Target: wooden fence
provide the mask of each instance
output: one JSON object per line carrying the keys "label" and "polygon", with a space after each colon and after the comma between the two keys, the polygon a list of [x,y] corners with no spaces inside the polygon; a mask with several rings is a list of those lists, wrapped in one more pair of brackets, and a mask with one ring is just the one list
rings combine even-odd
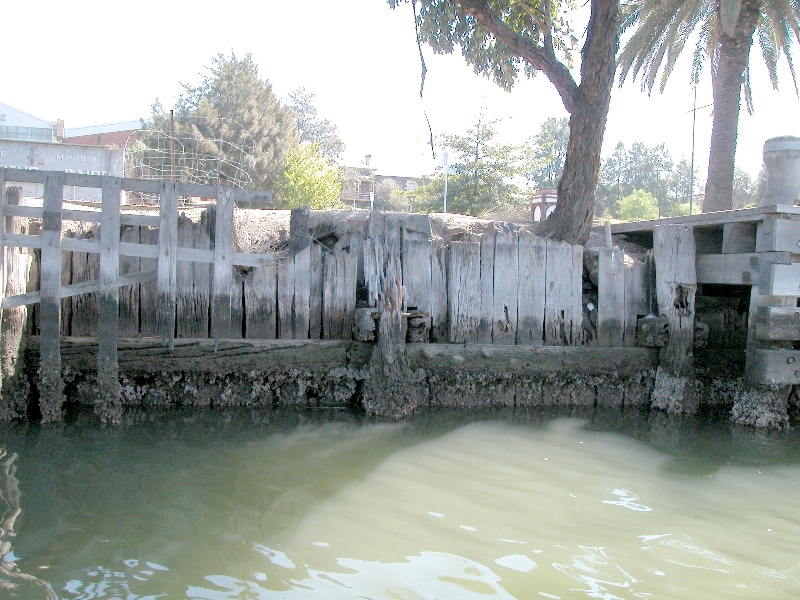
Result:
{"label": "wooden fence", "polygon": [[[328,247],[309,236],[309,211],[293,211],[288,248],[278,252],[250,253],[235,250],[235,202],[272,206],[272,194],[227,188],[62,173],[0,169],[0,189],[13,182],[44,183],[42,206],[0,205],[0,224],[12,217],[41,219],[41,234],[2,232],[2,246],[38,249],[38,277],[31,277],[27,293],[2,298],[2,309],[34,304],[41,349],[41,403],[44,418],[59,418],[62,392],[59,338],[65,336],[98,337],[98,380],[102,398],[118,396],[117,340],[121,337],[157,336],[171,348],[175,337],[277,339],[352,339],[356,306],[376,307],[381,282],[368,279],[370,254],[363,251],[370,238],[366,226]],[[583,248],[544,240],[520,231],[486,231],[479,235],[463,235],[456,241],[432,237],[427,218],[395,216],[401,221],[403,311],[414,311],[427,319],[427,342],[545,345],[583,345]],[[63,206],[63,185],[101,188],[103,201],[99,207]],[[160,200],[151,215],[142,207],[120,207],[121,192],[152,194]],[[210,198],[213,202],[200,219],[183,217],[179,197]],[[599,301],[601,317],[608,319],[625,305],[623,293]],[[65,235],[67,222],[83,224],[76,238]],[[619,340],[610,337],[600,343],[624,345],[624,326],[620,326]]]}

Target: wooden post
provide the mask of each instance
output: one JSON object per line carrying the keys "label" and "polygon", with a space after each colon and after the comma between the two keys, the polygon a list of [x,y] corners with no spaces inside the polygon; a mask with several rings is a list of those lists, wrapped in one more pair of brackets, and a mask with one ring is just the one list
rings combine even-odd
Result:
{"label": "wooden post", "polygon": [[[0,168],[0,322],[3,315],[2,302],[5,295],[6,283],[7,285],[5,264],[6,260],[6,250],[4,242],[6,228],[5,207],[6,202],[5,181],[5,168]],[[2,387],[5,377],[5,373],[0,370],[0,391]],[[0,337],[0,344],[3,355],[5,355],[5,340]],[[0,397],[0,401],[4,400]],[[1,413],[6,411],[0,411]]]}
{"label": "wooden post", "polygon": [[59,172],[46,172],[44,184],[43,213],[41,241],[40,302],[39,318],[40,322],[40,376],[39,383],[40,409],[43,423],[62,420],[63,384],[61,377],[60,333],[61,325],[61,281],[62,259],[61,245],[64,174]]}
{"label": "wooden post", "polygon": [[624,252],[619,249],[600,248],[599,253],[597,325],[597,345],[603,347],[622,347],[624,343],[625,319],[625,273]]}
{"label": "wooden post", "polygon": [[482,303],[489,302],[491,307],[491,343],[511,345],[515,343],[518,327],[518,263],[519,257],[518,238],[517,234],[508,234],[498,233],[495,240],[492,295],[488,298],[484,295],[481,299]]}
{"label": "wooden post", "polygon": [[[0,421],[25,418],[27,411],[30,388],[24,369],[25,332],[27,323],[28,309],[25,305],[16,307],[3,309],[0,325],[0,360],[2,364],[0,370]],[[0,274],[0,304],[3,297],[26,293],[32,258],[31,253],[21,248],[5,248],[0,245]],[[3,216],[3,205],[20,205],[22,197],[22,189],[18,187],[10,187],[2,193],[4,186],[0,180],[0,238],[3,233],[14,234],[27,234],[27,226],[23,220]]]}
{"label": "wooden post", "polygon": [[232,332],[231,305],[232,288],[234,284],[233,277],[233,253],[234,209],[233,188],[220,186],[217,189],[217,198],[215,228],[212,304],[212,321],[211,325],[212,337],[216,340],[235,337]]}
{"label": "wooden post", "polygon": [[163,344],[173,348],[174,344],[175,316],[177,296],[176,292],[177,278],[177,224],[178,220],[176,187],[175,182],[162,181],[160,187],[160,219],[158,237],[157,293],[157,329]]}
{"label": "wooden post", "polygon": [[[363,401],[366,413],[377,416],[395,418],[406,416],[415,411],[422,398],[410,368],[406,351],[402,319],[403,293],[401,259],[401,235],[399,222],[388,219],[376,211],[372,211],[368,227],[369,243],[364,246],[372,250],[375,262],[365,263],[365,278],[379,283],[377,307],[379,312],[377,340],[373,353],[369,377],[364,386]],[[367,271],[368,267],[376,268],[372,274]]]}
{"label": "wooden post", "polygon": [[665,347],[661,349],[655,387],[652,398],[652,407],[671,413],[693,413],[697,407],[693,362],[695,299],[696,290],[695,245],[692,227],[681,225],[656,225],[654,229],[654,254],[656,269],[656,290],[659,314],[667,318],[669,338]]}
{"label": "wooden post", "polygon": [[102,177],[102,210],[100,234],[99,320],[98,327],[98,371],[97,375],[98,403],[96,409],[103,422],[120,423],[122,409],[120,398],[119,371],[117,351],[119,331],[119,281],[120,211],[121,180],[116,177]]}
{"label": "wooden post", "polygon": [[450,343],[461,343],[476,342],[481,310],[480,283],[480,242],[452,242],[450,246],[448,291],[448,307],[449,339]]}
{"label": "wooden post", "polygon": [[546,284],[547,250],[548,242],[542,238],[532,235],[519,235],[518,276],[518,329],[516,341],[517,345],[541,346],[544,342],[544,327],[546,304],[545,288]]}
{"label": "wooden post", "polygon": [[309,231],[310,208],[306,207],[295,208],[291,210],[289,239],[287,248],[290,253],[297,254],[311,245],[311,239]]}

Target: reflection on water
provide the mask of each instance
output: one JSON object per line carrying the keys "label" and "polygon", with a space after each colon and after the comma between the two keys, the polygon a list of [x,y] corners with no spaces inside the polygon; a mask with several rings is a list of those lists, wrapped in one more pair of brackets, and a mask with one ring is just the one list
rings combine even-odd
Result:
{"label": "reflection on water", "polygon": [[800,594],[800,438],[794,431],[770,434],[733,429],[723,423],[679,422],[658,416],[595,412],[565,417],[537,413],[429,414],[405,424],[373,424],[339,412],[209,413],[167,413],[114,429],[72,423],[50,427],[0,424],[0,598],[175,598],[218,599],[285,598],[707,598],[725,595],[748,598],[797,598]]}

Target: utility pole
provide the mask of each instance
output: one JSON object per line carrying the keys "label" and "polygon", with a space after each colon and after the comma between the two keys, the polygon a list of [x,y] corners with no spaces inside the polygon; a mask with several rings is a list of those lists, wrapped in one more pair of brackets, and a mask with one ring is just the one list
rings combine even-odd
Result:
{"label": "utility pole", "polygon": [[448,152],[444,150],[443,154],[444,176],[444,182],[443,205],[443,212],[447,214],[447,197],[448,177],[448,173],[449,169],[448,164]]}

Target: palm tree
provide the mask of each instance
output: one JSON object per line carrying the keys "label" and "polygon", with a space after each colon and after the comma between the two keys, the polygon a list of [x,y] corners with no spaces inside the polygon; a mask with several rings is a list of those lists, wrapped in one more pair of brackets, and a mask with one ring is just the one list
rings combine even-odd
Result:
{"label": "palm tree", "polygon": [[755,33],[774,89],[778,88],[777,66],[782,55],[787,59],[796,94],[797,81],[791,54],[793,40],[800,42],[800,0],[631,0],[622,26],[623,30],[636,27],[620,56],[620,85],[630,73],[634,79],[640,75],[642,89],[651,92],[658,79],[662,92],[685,45],[699,28],[694,51],[692,79],[696,83],[705,63],[710,62],[714,110],[708,171],[703,212],[732,209],[734,164],[742,91],[749,113],[753,110],[751,89],[749,83],[749,55]]}

